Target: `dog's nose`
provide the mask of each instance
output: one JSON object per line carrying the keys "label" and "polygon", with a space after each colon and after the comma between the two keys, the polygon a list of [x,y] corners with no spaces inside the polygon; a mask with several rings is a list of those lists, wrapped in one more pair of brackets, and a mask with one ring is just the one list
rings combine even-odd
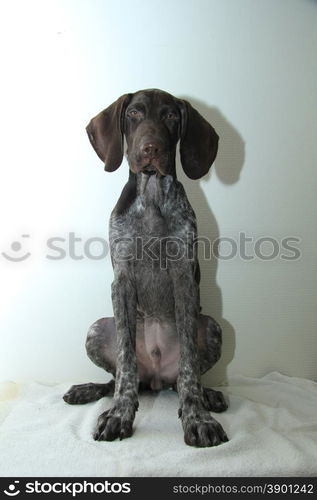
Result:
{"label": "dog's nose", "polygon": [[145,158],[152,159],[157,157],[160,155],[162,148],[161,144],[158,142],[151,141],[146,143],[142,145],[141,149],[141,153],[144,159]]}

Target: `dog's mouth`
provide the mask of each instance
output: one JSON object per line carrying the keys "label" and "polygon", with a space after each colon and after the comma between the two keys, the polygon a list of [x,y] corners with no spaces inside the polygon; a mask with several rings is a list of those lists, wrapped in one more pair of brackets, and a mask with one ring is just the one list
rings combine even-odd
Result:
{"label": "dog's mouth", "polygon": [[160,158],[153,158],[148,161],[144,161],[139,164],[138,169],[140,172],[145,174],[149,176],[153,175],[160,176],[164,176],[168,175],[169,171],[169,168],[168,157],[163,157],[162,154]]}
{"label": "dog's mouth", "polygon": [[131,169],[135,174],[141,173],[147,176],[155,175],[164,176],[168,175],[169,167],[169,154],[161,154],[160,156],[149,158],[140,158],[140,157],[127,154],[127,158]]}
{"label": "dog's mouth", "polygon": [[142,168],[141,172],[149,176],[154,175],[158,173],[158,170],[154,165],[150,164]]}

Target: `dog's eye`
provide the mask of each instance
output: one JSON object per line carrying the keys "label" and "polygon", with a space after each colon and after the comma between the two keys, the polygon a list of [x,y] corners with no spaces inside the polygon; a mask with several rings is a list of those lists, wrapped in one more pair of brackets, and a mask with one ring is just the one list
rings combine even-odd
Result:
{"label": "dog's eye", "polygon": [[167,112],[166,119],[171,120],[176,120],[178,118],[176,114],[172,112],[169,112],[168,114]]}
{"label": "dog's eye", "polygon": [[136,118],[140,118],[142,115],[141,111],[140,111],[136,109],[129,109],[127,113],[129,117]]}

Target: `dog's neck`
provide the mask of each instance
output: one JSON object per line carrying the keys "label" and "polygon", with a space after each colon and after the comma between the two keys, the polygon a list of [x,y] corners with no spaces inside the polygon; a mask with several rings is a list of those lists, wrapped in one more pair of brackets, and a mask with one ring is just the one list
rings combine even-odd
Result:
{"label": "dog's neck", "polygon": [[159,174],[155,174],[149,175],[141,172],[136,174],[130,170],[129,175],[129,179],[123,190],[116,206],[114,210],[117,215],[125,213],[136,200],[139,209],[155,208],[162,211],[167,200],[167,195],[171,187],[176,181],[176,176],[170,175],[163,176]]}
{"label": "dog's neck", "polygon": [[155,207],[162,209],[166,201],[166,196],[171,186],[175,179],[171,175],[163,176],[158,173],[152,174],[150,175],[146,173],[137,173],[137,196],[140,202],[144,208]]}

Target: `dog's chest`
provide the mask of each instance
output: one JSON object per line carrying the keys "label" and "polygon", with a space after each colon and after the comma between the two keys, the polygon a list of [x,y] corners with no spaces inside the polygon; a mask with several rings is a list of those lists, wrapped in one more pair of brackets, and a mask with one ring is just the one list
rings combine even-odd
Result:
{"label": "dog's chest", "polygon": [[156,207],[148,207],[139,221],[137,232],[134,267],[134,274],[138,299],[138,308],[146,315],[152,317],[161,317],[173,316],[174,312],[174,302],[172,281],[169,272],[169,264],[168,254],[171,245],[169,241],[170,237],[167,224],[164,218],[159,212]]}

